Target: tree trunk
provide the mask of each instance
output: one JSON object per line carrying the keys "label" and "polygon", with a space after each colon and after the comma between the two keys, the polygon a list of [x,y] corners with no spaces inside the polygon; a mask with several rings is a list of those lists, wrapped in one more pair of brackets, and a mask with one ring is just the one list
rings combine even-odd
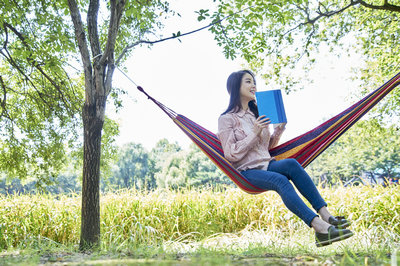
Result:
{"label": "tree trunk", "polygon": [[101,142],[101,134],[105,117],[105,111],[106,99],[112,88],[112,79],[114,71],[114,50],[118,32],[120,20],[125,6],[126,0],[114,0],[110,1],[110,18],[108,35],[105,50],[102,52],[99,38],[97,17],[100,5],[99,0],[90,0],[87,16],[87,26],[88,38],[91,50],[90,54],[85,31],[76,0],[68,0],[68,5],[71,13],[71,17],[74,24],[75,34],[81,55],[85,76],[85,102],[82,115],[84,130],[84,146],[82,194],[81,227],[80,249],[86,249],[91,248],[100,244],[100,201],[99,197]]}
{"label": "tree trunk", "polygon": [[105,111],[105,97],[98,97],[95,105],[90,106],[85,103],[83,110],[84,138],[84,153],[83,168],[82,199],[81,222],[81,231],[80,248],[81,250],[88,249],[100,245],[100,199],[99,194],[101,143],[101,135],[104,122],[104,114],[100,114]]}

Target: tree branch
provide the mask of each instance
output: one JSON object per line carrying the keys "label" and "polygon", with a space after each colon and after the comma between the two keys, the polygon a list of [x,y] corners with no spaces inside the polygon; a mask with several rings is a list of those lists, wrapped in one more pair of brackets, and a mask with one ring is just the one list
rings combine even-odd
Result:
{"label": "tree branch", "polygon": [[105,50],[99,61],[100,65],[104,63],[110,55],[112,53],[114,58],[114,49],[117,36],[120,22],[124,9],[126,1],[127,0],[111,0],[111,14],[109,28],[108,33],[108,37]]}
{"label": "tree branch", "polygon": [[[71,15],[71,18],[73,22],[75,31],[75,35],[81,55],[82,61],[84,67],[85,83],[85,88],[91,88],[92,78],[92,69],[89,51],[87,46],[85,33],[82,22],[79,10],[77,4],[75,0],[68,0],[68,3]],[[89,90],[85,90],[85,100],[88,102],[93,102],[94,98],[89,95]]]}
{"label": "tree branch", "polygon": [[91,0],[89,4],[89,6],[87,16],[88,36],[93,57],[101,53],[101,51],[98,33],[97,22],[99,7],[99,0]]}
{"label": "tree branch", "polygon": [[[368,8],[373,9],[385,10],[397,12],[400,12],[400,6],[390,5],[387,0],[385,0],[383,6],[378,6],[369,4],[362,0],[350,0],[350,3],[344,7],[338,10],[330,11],[327,7],[320,3],[317,9],[318,16],[314,17],[315,18],[310,18],[310,13],[307,7],[303,7],[299,5],[295,6],[304,13],[306,17],[306,21],[297,25],[297,26],[287,31],[283,36],[295,30],[300,27],[305,25],[310,24],[314,26],[315,22],[324,17],[328,18],[329,17],[336,15],[343,12],[349,8],[356,5],[361,5]],[[315,32],[314,28],[313,31],[308,35],[306,46],[306,50],[312,36]],[[321,6],[323,7],[324,11],[321,11]]]}
{"label": "tree branch", "polygon": [[169,40],[178,38],[195,33],[213,26],[219,23],[220,23],[230,17],[249,9],[253,7],[254,6],[250,6],[250,7],[245,8],[227,16],[223,18],[213,22],[205,26],[185,33],[178,35],[174,35],[170,37],[165,38],[154,41],[152,41],[140,40],[132,44],[126,46],[118,57],[115,64],[118,65],[122,59],[125,54],[126,53],[131,49],[140,44],[153,44]]}
{"label": "tree branch", "polygon": [[120,22],[125,6],[126,0],[115,0],[111,0],[111,11],[110,22],[109,26],[108,37],[105,50],[98,63],[98,64],[102,65],[107,61],[106,73],[104,86],[105,90],[105,96],[107,97],[110,92],[112,88],[112,79],[115,68],[114,61],[115,63],[114,53],[114,49],[116,41],[119,28]]}
{"label": "tree branch", "polygon": [[3,90],[4,96],[3,94],[3,99],[1,100],[0,98],[0,105],[2,109],[2,111],[0,115],[0,118],[3,117],[4,114],[6,110],[6,104],[7,96],[6,98],[7,92],[6,87],[2,78],[2,76],[0,76],[0,83]]}
{"label": "tree branch", "polygon": [[[297,25],[297,26],[289,30],[283,34],[283,36],[297,29],[302,26],[304,26],[308,24],[312,24],[313,29],[308,36],[307,39],[304,52],[303,55],[307,52],[307,48],[310,43],[311,39],[315,32],[315,25],[314,27],[315,22],[324,17],[330,17],[338,14],[355,5],[359,4],[358,1],[351,0],[349,4],[342,8],[334,11],[329,11],[328,8],[320,3],[319,7],[318,5],[317,14],[319,15],[311,19],[309,10],[307,7],[303,7],[299,5],[295,6],[304,13],[306,17],[306,21]],[[321,11],[321,5],[325,11]],[[303,56],[300,56],[299,61],[300,59]]]}
{"label": "tree branch", "polygon": [[[400,6],[393,5],[388,3],[388,0],[385,0],[383,5],[381,6],[373,5],[369,4],[362,0],[351,0],[349,4],[342,8],[334,11],[329,11],[325,6],[320,3],[320,5],[318,8],[317,12],[318,16],[315,16],[317,17],[311,19],[309,13],[306,9],[299,6],[296,7],[301,10],[306,14],[307,18],[306,22],[300,24],[300,26],[302,25],[309,24],[313,24],[318,20],[323,17],[330,17],[338,14],[353,6],[357,5],[361,5],[368,8],[378,10],[384,10],[396,12],[400,12]],[[321,11],[320,6],[324,7],[325,12]]]}
{"label": "tree branch", "polygon": [[[110,92],[112,89],[112,79],[115,68],[115,66],[112,62],[112,64],[108,64],[105,81],[105,96],[107,97]],[[114,62],[114,58],[112,54],[112,60],[110,61]]]}
{"label": "tree branch", "polygon": [[3,45],[3,49],[6,49],[8,44],[8,31],[6,25],[3,24],[3,26],[5,33],[6,37]]}
{"label": "tree branch", "polygon": [[231,45],[235,45],[235,43],[231,40],[232,39],[228,37],[225,29],[223,25],[221,23],[220,25],[221,31],[223,34],[225,38]]}
{"label": "tree branch", "polygon": [[[68,104],[64,97],[64,94],[62,89],[53,78],[48,75],[39,64],[38,62],[33,59],[29,57],[27,57],[27,61],[43,75],[56,89],[59,93],[63,102],[68,106]],[[31,49],[25,39],[25,37],[12,26],[9,24],[5,22],[4,24],[4,28],[8,28],[17,35],[17,36],[28,50],[32,54]],[[12,65],[23,75],[30,81],[30,80],[20,68],[18,67],[16,62],[12,58],[7,49],[4,49],[7,51],[8,57],[5,56]],[[30,82],[38,93],[39,93],[39,90],[34,86],[32,82]],[[8,45],[5,42],[4,46]],[[42,100],[46,103],[44,99]]]}
{"label": "tree branch", "polygon": [[318,11],[317,13],[319,14],[318,16],[312,19],[310,17],[308,12],[306,13],[307,15],[307,20],[304,24],[303,22],[302,25],[309,24],[313,24],[318,20],[323,17],[330,17],[338,14],[346,10],[351,7],[356,5],[360,3],[359,2],[358,0],[356,1],[351,0],[349,4],[342,8],[334,11],[328,11],[326,7],[324,5],[325,10],[327,10],[326,12],[322,12]]}
{"label": "tree branch", "polygon": [[355,2],[357,2],[363,6],[371,9],[382,10],[384,10],[396,12],[400,12],[400,6],[398,6],[391,4],[387,3],[390,1],[386,0],[385,0],[383,5],[380,6],[369,4],[362,0],[358,0]]}
{"label": "tree branch", "polygon": [[24,71],[18,66],[16,62],[12,57],[6,48],[6,47],[2,49],[7,53],[7,55],[2,52],[4,51],[0,51],[0,55],[1,53],[11,65],[23,76],[26,82],[30,83],[33,88],[37,93],[41,99],[43,103],[47,105],[50,108],[48,109],[52,109],[52,107],[48,102],[45,98],[44,100],[42,93],[39,90],[35,85],[31,79],[26,75],[25,71]]}

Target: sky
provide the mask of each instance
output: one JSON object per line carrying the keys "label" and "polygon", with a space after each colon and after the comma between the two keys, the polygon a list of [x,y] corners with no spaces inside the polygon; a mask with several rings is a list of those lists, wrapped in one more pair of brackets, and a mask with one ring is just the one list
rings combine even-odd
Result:
{"label": "sky", "polygon": [[[173,40],[158,43],[150,48],[146,46],[136,48],[125,64],[127,69],[126,74],[153,97],[178,113],[182,114],[211,131],[217,134],[219,116],[228,106],[229,96],[226,89],[226,81],[230,73],[243,69],[243,61],[237,60],[233,61],[225,58],[221,49],[213,38],[212,32],[204,30],[181,38],[181,42]],[[315,81],[311,84],[303,83],[305,89],[288,94],[282,93],[288,122],[286,126],[286,130],[282,137],[281,142],[289,140],[315,127],[329,118],[350,106],[352,101],[347,99],[348,95],[358,84],[350,79],[352,66],[359,63],[359,59],[355,56],[349,57],[345,54],[339,58],[333,56],[327,51],[323,51],[318,55],[322,58],[313,71],[303,74]],[[119,146],[130,142],[141,143],[146,149],[151,150],[159,140],[165,138],[172,142],[178,142],[183,148],[187,148],[191,142],[187,136],[154,104],[144,95],[122,74],[116,69],[114,76],[113,85],[127,91],[127,95],[122,98],[124,106],[117,114],[111,103],[107,107],[107,115],[117,121],[120,126],[120,134],[115,140]],[[210,0],[189,1],[185,0],[175,0],[170,3],[171,8],[181,14],[181,16],[168,20],[162,34],[167,37],[179,31],[183,33],[207,25],[207,22],[198,22],[194,11],[208,8]],[[266,90],[268,86],[257,76],[257,91]]]}

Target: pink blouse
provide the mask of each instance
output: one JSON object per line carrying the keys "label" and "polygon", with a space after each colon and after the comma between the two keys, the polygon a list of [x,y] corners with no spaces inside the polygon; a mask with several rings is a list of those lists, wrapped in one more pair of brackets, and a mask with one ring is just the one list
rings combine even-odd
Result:
{"label": "pink blouse", "polygon": [[256,135],[253,130],[253,126],[256,120],[255,115],[249,110],[241,110],[235,113],[231,112],[220,116],[218,123],[218,131],[217,136],[221,142],[225,158],[232,163],[235,168],[239,171],[242,171],[250,169],[260,169],[267,170],[270,161],[274,158],[270,155],[269,150],[277,145],[285,127],[278,127],[274,124],[274,132],[271,136],[268,128],[262,130],[261,135]]}

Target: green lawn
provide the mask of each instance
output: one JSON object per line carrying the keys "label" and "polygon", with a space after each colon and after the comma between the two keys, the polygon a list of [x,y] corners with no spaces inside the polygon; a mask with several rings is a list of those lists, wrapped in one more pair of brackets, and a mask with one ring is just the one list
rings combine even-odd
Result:
{"label": "green lawn", "polygon": [[225,191],[193,190],[143,192],[130,190],[101,195],[101,214],[102,246],[91,253],[80,253],[78,249],[80,224],[80,195],[57,196],[45,195],[6,196],[0,197],[0,265],[29,265],[46,264],[73,265],[135,265],[140,264],[163,265],[243,265],[283,265],[292,264],[315,265],[391,265],[400,264],[400,186],[382,187],[372,187],[362,186],[347,188],[342,187],[321,189],[321,193],[327,201],[332,212],[337,215],[346,215],[352,222],[351,228],[356,235],[346,240],[321,248],[316,248],[313,231],[287,210],[276,193],[268,192],[256,196],[246,194],[236,189],[229,189]]}

